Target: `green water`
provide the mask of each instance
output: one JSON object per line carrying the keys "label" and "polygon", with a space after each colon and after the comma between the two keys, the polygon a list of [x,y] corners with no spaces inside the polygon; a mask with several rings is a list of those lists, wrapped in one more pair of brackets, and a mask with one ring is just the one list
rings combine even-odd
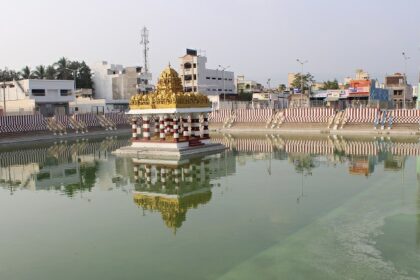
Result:
{"label": "green water", "polygon": [[[336,150],[329,154],[312,154],[292,153],[275,145],[270,151],[260,152],[232,147],[224,153],[190,161],[177,167],[155,165],[151,163],[139,163],[130,158],[119,158],[111,154],[113,150],[128,143],[124,137],[11,148],[0,150],[0,279],[272,279],[420,279],[420,170],[420,159],[416,156],[397,154],[390,148],[367,154]],[[370,146],[375,141],[379,146],[420,148],[417,140],[380,142],[379,140],[365,139],[359,141],[360,145]],[[146,175],[146,168],[151,168],[150,174]]]}

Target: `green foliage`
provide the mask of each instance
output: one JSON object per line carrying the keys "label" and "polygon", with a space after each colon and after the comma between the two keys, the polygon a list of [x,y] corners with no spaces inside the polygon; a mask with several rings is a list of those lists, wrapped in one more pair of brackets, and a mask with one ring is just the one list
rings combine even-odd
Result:
{"label": "green foliage", "polygon": [[36,67],[32,74],[34,78],[39,79],[45,79],[46,77],[46,70],[45,66],[41,65],[40,65]]}
{"label": "green foliage", "polygon": [[32,72],[29,66],[26,66],[20,71],[22,79],[31,79],[33,77]]}
{"label": "green foliage", "polygon": [[251,101],[252,99],[252,93],[242,93],[244,92],[238,94],[238,100],[241,101]]}
{"label": "green foliage", "polygon": [[48,67],[47,65],[45,72],[46,72],[45,74],[45,78],[49,80],[53,80],[56,79],[57,73],[56,68],[55,70],[54,66],[50,65]]}
{"label": "green foliage", "polygon": [[72,63],[71,61],[64,57],[62,57],[55,63],[54,64],[56,71],[56,78],[60,80],[72,80],[73,78],[73,71],[70,67]]}
{"label": "green foliage", "polygon": [[284,84],[280,84],[278,87],[278,91],[280,92],[284,92],[286,89],[286,85]]}
{"label": "green foliage", "polygon": [[56,80],[54,79],[63,80],[73,80],[76,74],[76,88],[92,88],[93,84],[91,70],[85,62],[71,61],[64,57],[62,57],[56,62],[51,65],[46,66],[42,65],[37,66],[33,72],[30,67],[26,66],[19,72],[12,70],[4,69],[0,69],[0,81],[8,81],[24,79],[43,79]]}
{"label": "green foliage", "polygon": [[324,84],[322,88],[320,89],[325,90],[335,90],[339,89],[339,85],[337,79],[332,80],[334,81],[324,81],[323,84]]}
{"label": "green foliage", "polygon": [[6,81],[19,80],[21,78],[20,73],[13,70],[4,69],[0,69],[0,80],[1,82]]}
{"label": "green foliage", "polygon": [[315,81],[313,76],[309,73],[303,75],[299,74],[296,74],[294,79],[291,85],[294,88],[302,89],[302,81],[303,83],[303,88],[304,90],[308,90],[311,84],[313,84]]}

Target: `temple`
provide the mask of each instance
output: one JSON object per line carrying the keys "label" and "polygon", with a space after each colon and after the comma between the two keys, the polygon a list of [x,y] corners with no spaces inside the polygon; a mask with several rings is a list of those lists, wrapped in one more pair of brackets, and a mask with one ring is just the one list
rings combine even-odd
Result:
{"label": "temple", "polygon": [[130,115],[132,124],[132,145],[129,147],[125,147],[116,151],[119,154],[137,154],[141,151],[142,156],[151,157],[158,157],[179,158],[186,156],[207,154],[210,152],[218,152],[224,149],[224,145],[211,143],[210,139],[208,123],[208,115],[211,111],[211,104],[207,96],[197,93],[184,93],[182,85],[178,73],[169,65],[160,75],[156,89],[154,92],[147,94],[138,94],[132,97],[130,101],[130,111],[126,114]]}

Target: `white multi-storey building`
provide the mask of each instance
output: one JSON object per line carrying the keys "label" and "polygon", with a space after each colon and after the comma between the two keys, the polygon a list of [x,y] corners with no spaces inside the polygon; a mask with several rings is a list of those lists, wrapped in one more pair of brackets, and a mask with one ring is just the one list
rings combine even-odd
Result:
{"label": "white multi-storey building", "polygon": [[186,54],[180,58],[180,75],[185,92],[192,92],[196,93],[198,92],[207,95],[227,95],[236,94],[234,76],[234,72],[221,69],[206,69],[207,57],[200,55],[198,55],[196,50],[187,49]]}
{"label": "white multi-storey building", "polygon": [[126,109],[128,106],[129,99],[138,92],[148,92],[154,89],[150,82],[152,78],[150,73],[143,73],[142,67],[123,67],[122,65],[112,64],[108,64],[105,60],[92,66],[91,68],[93,72],[94,94],[95,98],[105,99],[108,109]]}
{"label": "white multi-storey building", "polygon": [[69,114],[69,103],[75,101],[74,86],[74,80],[55,80],[27,79],[27,80],[13,81],[1,85],[0,92],[1,99],[0,101],[2,109],[6,111],[5,113],[11,114],[20,113],[32,113],[36,110],[45,116],[50,116],[58,114]]}

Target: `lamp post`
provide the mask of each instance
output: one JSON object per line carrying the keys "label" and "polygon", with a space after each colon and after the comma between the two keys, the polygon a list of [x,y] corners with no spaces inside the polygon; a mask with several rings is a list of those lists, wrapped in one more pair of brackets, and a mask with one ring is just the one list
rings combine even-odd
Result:
{"label": "lamp post", "polygon": [[[410,58],[410,56],[409,58],[403,50],[402,54],[404,61],[404,70],[405,84],[407,85],[407,62]],[[406,94],[407,86],[403,89],[403,108],[406,109]]]}
{"label": "lamp post", "polygon": [[301,64],[301,73],[300,77],[301,81],[301,91],[302,95],[304,93],[304,89],[303,76],[304,64],[308,63],[308,60],[302,61],[302,60],[298,58],[298,59],[295,60],[300,64]]}
{"label": "lamp post", "polygon": [[224,67],[220,65],[219,64],[219,68],[220,68],[222,72],[223,86],[223,101],[225,101],[226,92],[225,89],[225,70],[231,67],[229,66]]}

